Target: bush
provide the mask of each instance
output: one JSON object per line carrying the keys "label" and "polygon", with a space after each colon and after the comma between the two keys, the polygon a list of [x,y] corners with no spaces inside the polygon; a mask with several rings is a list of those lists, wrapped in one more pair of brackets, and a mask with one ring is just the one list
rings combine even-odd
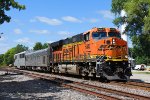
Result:
{"label": "bush", "polygon": [[136,57],[136,64],[144,64],[149,65],[150,63],[150,58],[145,56],[140,56],[142,57],[137,56],[139,57]]}

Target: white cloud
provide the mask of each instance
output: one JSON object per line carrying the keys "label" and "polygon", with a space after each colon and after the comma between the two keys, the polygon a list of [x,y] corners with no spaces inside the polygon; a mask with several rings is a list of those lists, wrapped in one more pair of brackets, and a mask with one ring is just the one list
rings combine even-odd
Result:
{"label": "white cloud", "polygon": [[81,23],[82,21],[74,17],[70,16],[66,16],[61,18],[65,21],[77,23]]}
{"label": "white cloud", "polygon": [[55,26],[63,24],[62,23],[60,20],[56,19],[52,19],[45,17],[37,16],[36,19],[41,22],[51,25]]}
{"label": "white cloud", "polygon": [[59,31],[58,34],[63,35],[69,35],[71,33],[67,31]]}
{"label": "white cloud", "polygon": [[96,23],[100,21],[100,19],[94,18],[93,18],[83,18],[81,19],[87,22],[94,23]]}
{"label": "white cloud", "polygon": [[99,10],[101,11],[97,11],[97,13],[102,15],[104,18],[109,19],[114,19],[115,16],[114,15],[111,11],[107,10]]}
{"label": "white cloud", "polygon": [[14,33],[17,34],[22,34],[22,30],[20,29],[14,29]]}
{"label": "white cloud", "polygon": [[73,32],[64,31],[60,31],[56,33],[59,34],[61,38],[61,39],[65,39],[70,37],[72,33]]}
{"label": "white cloud", "polygon": [[46,34],[51,33],[47,30],[31,30],[28,32],[33,33],[42,34]]}
{"label": "white cloud", "polygon": [[21,38],[17,40],[15,40],[15,42],[20,43],[30,43],[30,39],[25,37],[26,38]]}
{"label": "white cloud", "polygon": [[89,22],[92,23],[96,23],[100,21],[101,20],[94,18],[89,19]]}
{"label": "white cloud", "polygon": [[12,22],[19,25],[19,26],[23,26],[25,24],[20,21],[21,20],[16,19],[12,19]]}
{"label": "white cloud", "polygon": [[34,23],[32,22],[36,22],[36,19],[30,19],[29,22]]}
{"label": "white cloud", "polygon": [[51,43],[55,41],[50,41],[52,40],[45,42],[47,43]]}
{"label": "white cloud", "polygon": [[5,41],[7,39],[5,37],[1,36],[0,37],[0,41]]}

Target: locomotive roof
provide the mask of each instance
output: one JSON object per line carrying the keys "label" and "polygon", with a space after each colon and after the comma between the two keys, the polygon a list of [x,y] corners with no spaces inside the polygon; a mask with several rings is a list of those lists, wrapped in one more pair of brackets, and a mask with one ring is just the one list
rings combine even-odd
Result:
{"label": "locomotive roof", "polygon": [[50,44],[50,46],[54,48],[60,46],[67,44],[73,43],[76,42],[80,42],[84,40],[84,38],[83,34],[85,34],[91,31],[97,30],[100,29],[110,30],[113,29],[111,30],[116,29],[114,30],[119,31],[115,28],[109,28],[103,27],[97,28],[99,27],[95,27],[83,33],[78,34],[68,38],[57,41]]}
{"label": "locomotive roof", "polygon": [[15,54],[16,55],[22,54],[27,52],[25,51]]}
{"label": "locomotive roof", "polygon": [[60,46],[71,43],[83,41],[84,40],[83,37],[83,33],[79,33],[81,34],[78,34],[68,38],[57,41],[50,44],[51,47],[55,47]]}
{"label": "locomotive roof", "polygon": [[47,53],[48,49],[48,48],[44,49],[35,51],[27,52],[26,55],[31,55],[38,54],[42,54]]}

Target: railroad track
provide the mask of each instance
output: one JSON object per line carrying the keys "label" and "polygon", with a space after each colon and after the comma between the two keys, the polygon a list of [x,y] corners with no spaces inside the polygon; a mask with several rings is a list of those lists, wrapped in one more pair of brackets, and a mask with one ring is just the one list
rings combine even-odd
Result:
{"label": "railroad track", "polygon": [[108,84],[122,86],[127,87],[134,88],[132,89],[137,89],[137,88],[141,90],[144,90],[150,92],[150,83],[138,82],[131,81],[125,82],[119,82],[113,81]]}
{"label": "railroad track", "polygon": [[130,81],[126,84],[136,85],[135,86],[145,87],[149,89],[150,91],[150,83],[148,83],[138,82]]}
{"label": "railroad track", "polygon": [[[7,70],[13,72],[18,73],[22,73],[31,77],[47,80],[48,80],[54,83],[64,87],[70,88],[74,90],[88,94],[90,94],[104,99],[109,100],[122,100],[123,98],[128,99],[146,100],[150,100],[150,97],[148,97],[144,96],[131,93],[121,91],[108,88],[100,87],[93,85],[77,82],[72,81],[58,78],[54,77],[52,77],[46,74],[40,73],[35,72],[23,71],[13,69],[9,69]],[[138,85],[140,86],[140,82]],[[132,84],[134,84],[133,82]]]}

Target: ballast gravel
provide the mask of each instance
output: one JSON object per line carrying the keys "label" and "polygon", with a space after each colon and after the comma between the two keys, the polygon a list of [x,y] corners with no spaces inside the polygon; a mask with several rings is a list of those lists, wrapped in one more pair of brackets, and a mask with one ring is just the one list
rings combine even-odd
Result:
{"label": "ballast gravel", "polygon": [[82,93],[61,87],[58,86],[49,82],[50,81],[45,81],[37,79],[36,79],[26,76],[13,73],[9,73],[8,75],[5,75],[6,72],[4,71],[0,71],[0,100],[99,100],[101,99],[90,95],[86,95]]}
{"label": "ballast gravel", "polygon": [[[127,87],[120,86],[114,85],[112,85],[108,83],[109,84],[105,83],[102,83],[97,81],[87,80],[80,79],[76,78],[68,77],[56,75],[47,75],[50,76],[60,78],[61,78],[74,81],[80,82],[92,85],[94,85],[106,88],[117,90],[121,91],[135,94],[145,96],[150,97],[150,92],[146,91],[136,88],[135,89]],[[143,83],[144,81],[145,83],[144,79],[140,78],[142,79],[138,78],[137,77],[136,81],[137,79],[143,81]],[[150,82],[150,80],[148,81],[146,81],[147,82]],[[146,78],[149,79],[149,77]],[[144,74],[143,76],[145,76]],[[133,78],[132,80],[134,80]]]}
{"label": "ballast gravel", "polygon": [[[42,100],[80,100],[98,100],[101,99],[90,95],[86,95],[82,93],[68,89],[60,87],[50,83],[50,82],[40,80],[31,78],[23,75],[4,75],[5,72],[0,71],[0,100],[18,99],[18,100],[22,99],[26,99],[33,100],[31,99],[37,100],[35,99]],[[48,74],[40,73],[42,74],[53,77],[61,78],[74,81],[81,82],[88,84],[94,85],[107,88],[111,88],[111,89],[123,91],[135,94],[146,96],[150,97],[150,92],[138,89],[134,89],[132,88],[119,86],[115,85],[111,85],[106,83],[102,83],[97,81],[85,80],[77,78],[63,76],[57,75]],[[121,97],[121,99],[128,99],[125,97]],[[6,85],[2,84],[4,83],[8,85]],[[143,79],[139,79],[137,80],[141,80]],[[21,83],[23,84],[20,84]]]}
{"label": "ballast gravel", "polygon": [[133,73],[133,76],[131,76],[131,80],[133,80],[141,82],[145,82],[150,83],[150,74],[142,74],[138,73],[140,74],[136,73]]}

